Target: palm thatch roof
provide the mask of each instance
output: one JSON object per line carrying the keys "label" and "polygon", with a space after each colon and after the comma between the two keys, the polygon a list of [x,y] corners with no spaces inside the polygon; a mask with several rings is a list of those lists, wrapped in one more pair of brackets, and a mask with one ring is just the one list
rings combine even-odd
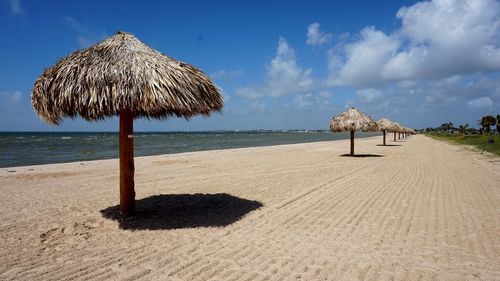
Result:
{"label": "palm thatch roof", "polygon": [[130,110],[135,118],[142,117],[160,119],[175,116],[188,118],[198,114],[209,115],[211,111],[220,111],[223,106],[223,100],[218,89],[202,71],[192,66],[169,57],[147,46],[131,34],[122,32],[118,33],[93,46],[73,53],[46,70],[36,81],[32,93],[32,103],[36,112],[48,123],[57,124],[65,117],[75,118],[78,114],[85,119],[93,121],[116,115],[123,109]]}
{"label": "palm thatch roof", "polygon": [[379,130],[391,132],[395,131],[397,128],[394,122],[386,118],[381,118],[381,119],[377,121],[377,123]]}
{"label": "palm thatch roof", "polygon": [[330,131],[334,132],[355,131],[362,131],[366,132],[373,131],[377,131],[378,127],[376,123],[372,118],[365,114],[360,112],[354,108],[351,108],[338,115],[333,117],[329,125]]}
{"label": "palm thatch roof", "polygon": [[399,123],[395,122],[394,123],[394,129],[393,133],[394,132],[400,133],[403,132],[403,125],[402,127]]}

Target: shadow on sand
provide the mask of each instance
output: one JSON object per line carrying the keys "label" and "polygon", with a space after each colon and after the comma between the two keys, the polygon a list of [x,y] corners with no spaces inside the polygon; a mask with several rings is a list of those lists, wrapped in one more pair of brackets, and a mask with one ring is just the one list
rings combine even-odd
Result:
{"label": "shadow on sand", "polygon": [[403,145],[393,144],[387,144],[385,145],[381,144],[377,144],[377,146],[385,146],[390,147],[397,146],[401,146]]}
{"label": "shadow on sand", "polygon": [[136,213],[133,217],[125,218],[121,217],[119,213],[119,206],[114,206],[101,210],[101,214],[105,218],[119,221],[120,229],[135,230],[156,230],[188,228],[207,227],[223,227],[231,224],[243,218],[246,214],[263,206],[261,202],[243,199],[224,193],[217,194],[166,194],[153,196],[138,200],[136,200]]}
{"label": "shadow on sand", "polygon": [[352,155],[348,154],[344,154],[340,156],[343,157],[350,157],[359,158],[376,157],[383,157],[386,155],[374,154],[356,154]]}

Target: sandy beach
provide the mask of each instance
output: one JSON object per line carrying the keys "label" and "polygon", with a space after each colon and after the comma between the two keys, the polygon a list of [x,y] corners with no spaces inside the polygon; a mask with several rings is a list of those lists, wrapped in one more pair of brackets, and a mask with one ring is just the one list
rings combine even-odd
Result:
{"label": "sandy beach", "polygon": [[500,280],[500,160],[467,148],[417,135],[385,147],[380,146],[381,136],[356,140],[356,153],[370,156],[353,158],[339,156],[348,152],[348,140],[140,157],[136,158],[137,217],[123,220],[115,216],[118,199],[118,159],[0,169],[0,280]]}

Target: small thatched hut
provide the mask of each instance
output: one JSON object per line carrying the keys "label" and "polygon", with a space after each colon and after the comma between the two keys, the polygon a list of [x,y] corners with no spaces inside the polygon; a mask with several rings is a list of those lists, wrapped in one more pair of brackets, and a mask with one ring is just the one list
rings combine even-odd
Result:
{"label": "small thatched hut", "polygon": [[220,111],[223,106],[223,100],[219,91],[210,79],[200,70],[190,65],[171,58],[147,46],[131,34],[122,32],[118,33],[93,46],[73,53],[46,70],[36,81],[32,93],[32,103],[35,110],[42,119],[51,124],[59,124],[64,117],[74,118],[78,115],[87,120],[94,121],[118,115],[120,119],[119,133],[120,149],[120,212],[127,217],[134,212],[135,204],[133,142],[133,118],[144,118],[164,119],[173,116],[188,118],[199,114],[208,115],[213,111]]}
{"label": "small thatched hut", "polygon": [[356,131],[371,132],[379,130],[376,123],[372,118],[365,114],[360,112],[354,108],[351,108],[332,118],[329,124],[330,131],[335,132],[350,132],[350,155],[353,156],[354,154],[354,134]]}
{"label": "small thatched hut", "polygon": [[383,133],[383,144],[385,147],[386,143],[386,133],[395,131],[397,129],[394,122],[386,118],[381,118],[381,119],[377,121],[378,129],[382,131]]}

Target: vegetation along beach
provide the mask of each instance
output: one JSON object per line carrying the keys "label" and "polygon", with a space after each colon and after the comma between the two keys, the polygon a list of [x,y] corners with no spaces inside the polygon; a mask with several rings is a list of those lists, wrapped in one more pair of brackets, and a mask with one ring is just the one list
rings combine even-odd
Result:
{"label": "vegetation along beach", "polygon": [[0,281],[112,280],[203,281],[401,281],[500,281],[500,21],[499,0],[326,1],[133,1],[48,1],[5,0],[0,2],[0,154]]}

